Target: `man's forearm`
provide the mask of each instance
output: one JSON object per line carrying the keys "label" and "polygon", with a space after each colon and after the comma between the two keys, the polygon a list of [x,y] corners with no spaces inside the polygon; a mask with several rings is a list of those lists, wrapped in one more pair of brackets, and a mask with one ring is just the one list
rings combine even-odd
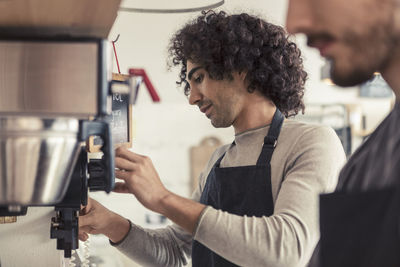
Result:
{"label": "man's forearm", "polygon": [[165,197],[160,200],[158,212],[162,214],[183,228],[191,234],[193,234],[198,223],[198,221],[202,212],[206,206],[202,204],[186,198],[177,195],[172,192]]}
{"label": "man's forearm", "polygon": [[121,241],[128,233],[130,228],[130,222],[125,218],[117,214],[113,214],[112,218],[110,219],[109,224],[104,234],[114,243],[117,243]]}

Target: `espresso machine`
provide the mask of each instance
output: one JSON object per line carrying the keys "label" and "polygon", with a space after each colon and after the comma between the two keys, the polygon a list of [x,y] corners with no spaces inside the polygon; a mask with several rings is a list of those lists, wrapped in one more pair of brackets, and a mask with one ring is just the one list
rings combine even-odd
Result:
{"label": "espresso machine", "polygon": [[[113,148],[107,100],[112,93],[112,88],[107,69],[107,46],[105,40],[55,40],[49,39],[33,40],[9,40],[0,40],[0,64],[7,64],[0,76],[0,154],[0,216],[16,216],[25,215],[28,206],[55,206],[57,213],[52,222],[51,229],[51,238],[57,238],[57,249],[65,249],[65,256],[69,257],[72,249],[77,249],[78,214],[81,205],[86,205],[88,188],[94,191],[111,191],[114,184],[114,169]],[[92,163],[88,159],[85,145],[88,138],[94,135],[101,136],[104,142],[102,148],[103,158]],[[16,64],[11,66],[7,62]]]}
{"label": "espresso machine", "polygon": [[[11,221],[26,214],[29,207],[55,207],[55,213],[49,225],[49,236],[57,240],[57,249],[64,250],[64,257],[71,257],[71,250],[78,249],[78,218],[81,205],[86,205],[88,190],[110,192],[114,185],[114,156],[112,136],[110,124],[110,100],[113,93],[130,94],[132,89],[114,85],[111,78],[112,52],[109,43],[105,38],[116,16],[119,1],[102,0],[93,2],[97,5],[113,5],[111,18],[108,23],[108,28],[100,34],[98,30],[90,31],[93,27],[81,27],[75,32],[59,25],[52,27],[51,21],[43,19],[51,24],[32,27],[28,25],[9,25],[0,19],[0,218]],[[101,136],[103,158],[89,160],[86,144],[90,136]],[[47,1],[51,6],[55,2],[66,5],[70,3],[81,5],[91,1]],[[34,9],[34,4],[41,1],[30,1],[31,5],[15,7],[23,11]],[[17,1],[6,1],[0,4],[18,5]]]}

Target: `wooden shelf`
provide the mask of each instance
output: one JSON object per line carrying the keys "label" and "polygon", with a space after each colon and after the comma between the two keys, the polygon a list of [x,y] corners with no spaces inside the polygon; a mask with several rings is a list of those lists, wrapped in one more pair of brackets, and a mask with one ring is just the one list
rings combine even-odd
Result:
{"label": "wooden shelf", "polygon": [[121,0],[25,0],[19,0],[17,1],[0,1],[0,29],[4,32],[10,35],[24,36],[25,35],[30,36],[34,35],[47,36],[59,35],[83,37],[90,37],[107,38],[116,17]]}

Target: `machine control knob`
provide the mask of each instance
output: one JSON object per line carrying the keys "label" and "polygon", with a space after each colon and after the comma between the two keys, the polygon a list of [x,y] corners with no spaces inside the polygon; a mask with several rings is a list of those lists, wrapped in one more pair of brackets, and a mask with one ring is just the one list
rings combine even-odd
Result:
{"label": "machine control knob", "polygon": [[106,189],[105,179],[106,175],[106,169],[105,164],[103,159],[91,159],[89,163],[88,164],[88,169],[89,175],[88,186],[91,192],[92,191],[105,191]]}

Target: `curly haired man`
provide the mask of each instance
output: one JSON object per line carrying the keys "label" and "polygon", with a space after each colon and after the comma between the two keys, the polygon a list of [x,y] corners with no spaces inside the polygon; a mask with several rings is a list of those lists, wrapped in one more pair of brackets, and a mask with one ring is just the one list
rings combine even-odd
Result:
{"label": "curly haired man", "polygon": [[333,130],[327,127],[306,124],[284,119],[304,110],[303,97],[306,78],[299,49],[290,41],[282,28],[248,14],[228,15],[224,12],[208,11],[186,25],[173,36],[169,49],[172,65],[181,66],[178,84],[184,85],[190,104],[195,105],[208,117],[214,127],[233,127],[235,132],[234,141],[216,150],[201,175],[199,184],[191,199],[181,197],[167,190],[163,185],[149,158],[123,149],[116,150],[116,177],[125,180],[116,187],[117,192],[132,193],[147,208],[164,215],[176,223],[163,229],[151,230],[141,228],[93,201],[85,209],[80,219],[80,238],[85,240],[90,233],[104,233],[114,246],[140,264],[154,266],[181,266],[187,263],[187,257],[192,257],[192,266],[306,266],[319,239],[318,222],[318,193],[333,191],[337,183],[337,174],[345,159],[343,148]]}

